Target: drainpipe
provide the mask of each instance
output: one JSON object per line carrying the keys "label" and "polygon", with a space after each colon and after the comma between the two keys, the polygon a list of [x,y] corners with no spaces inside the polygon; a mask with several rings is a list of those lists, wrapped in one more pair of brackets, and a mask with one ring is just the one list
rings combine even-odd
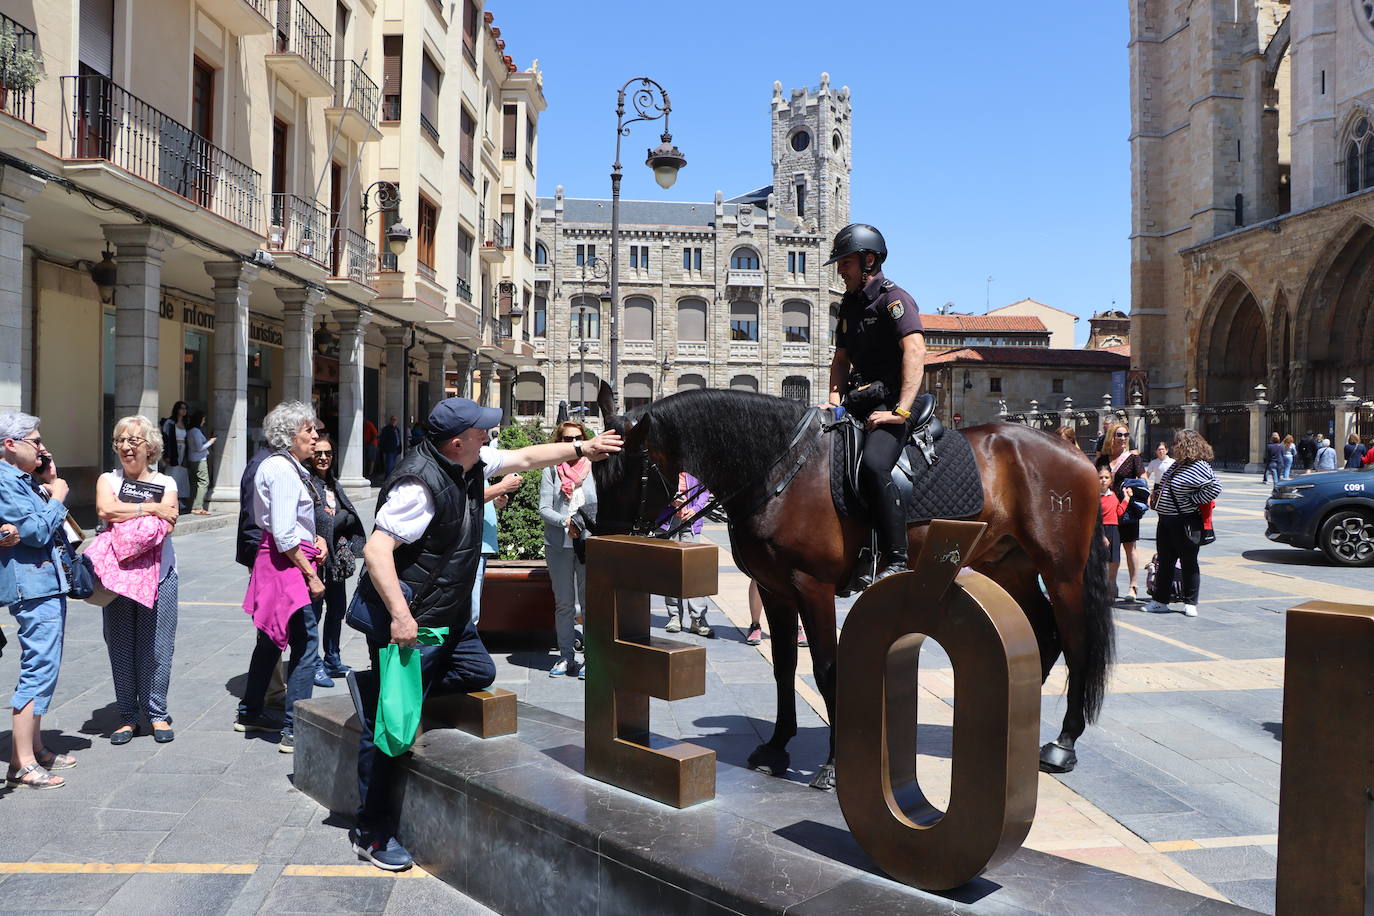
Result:
{"label": "drainpipe", "polygon": [[416,343],[416,330],[413,322],[407,325],[410,332],[410,340],[403,350],[402,365],[401,370],[403,374],[401,431],[402,435],[402,454],[408,451],[410,435],[409,420],[410,399],[409,394],[409,368],[410,354]]}

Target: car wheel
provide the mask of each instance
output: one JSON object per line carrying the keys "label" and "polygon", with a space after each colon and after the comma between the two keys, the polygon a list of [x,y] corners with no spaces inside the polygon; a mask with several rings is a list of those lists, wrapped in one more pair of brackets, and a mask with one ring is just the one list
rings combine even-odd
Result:
{"label": "car wheel", "polygon": [[1369,513],[1358,510],[1342,510],[1335,513],[1324,522],[1319,537],[1320,548],[1334,564],[1349,567],[1364,567],[1374,565],[1374,518]]}

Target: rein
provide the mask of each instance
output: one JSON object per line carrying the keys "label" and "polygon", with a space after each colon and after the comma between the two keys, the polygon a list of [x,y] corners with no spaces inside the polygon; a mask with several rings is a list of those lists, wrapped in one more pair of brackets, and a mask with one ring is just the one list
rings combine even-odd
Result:
{"label": "rein", "polygon": [[[673,492],[672,502],[680,504],[694,500],[708,489],[699,480],[696,486],[682,492],[670,486],[661,471],[649,456],[647,446],[631,456],[642,462],[640,475],[638,508],[630,529],[633,535],[669,539],[722,506],[767,480],[778,467],[795,451],[810,428],[814,419],[820,412],[819,408],[811,407],[803,415],[794,428],[787,446],[756,479],[750,480],[725,495],[713,495],[709,501],[686,518],[679,519],[666,529],[655,529],[652,523],[645,520],[644,515],[650,470],[657,474],[666,491]],[[745,511],[752,510],[781,494],[805,465],[808,456],[804,454],[797,457],[787,472],[771,488],[766,488],[760,497],[745,507]]]}

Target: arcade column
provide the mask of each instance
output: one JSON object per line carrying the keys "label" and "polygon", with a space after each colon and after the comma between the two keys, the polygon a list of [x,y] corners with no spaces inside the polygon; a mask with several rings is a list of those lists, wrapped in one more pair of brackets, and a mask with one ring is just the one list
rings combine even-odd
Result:
{"label": "arcade column", "polygon": [[442,341],[428,341],[425,345],[429,363],[429,403],[421,406],[422,416],[427,416],[434,406],[444,399],[448,364],[451,353],[450,343]]}
{"label": "arcade column", "polygon": [[283,346],[284,365],[283,374],[283,400],[296,400],[307,404],[311,403],[314,375],[313,355],[314,347],[314,321],[317,307],[323,299],[323,292],[317,289],[302,287],[284,287],[274,290],[284,309]]}
{"label": "arcade column", "polygon": [[514,393],[516,374],[514,369],[504,367],[498,370],[497,374],[501,384],[500,389],[500,401],[499,406],[503,413],[503,422],[509,423],[514,421],[515,413],[515,404]]}
{"label": "arcade column", "polygon": [[159,416],[159,331],[162,269],[165,251],[173,239],[166,231],[142,224],[101,226],[108,244],[114,249],[117,265],[114,298],[116,312],[115,375],[115,417],[142,415],[156,421]]}
{"label": "arcade column", "polygon": [[246,466],[250,443],[247,438],[248,307],[251,284],[258,276],[258,268],[241,261],[205,263],[204,268],[213,281],[216,319],[214,345],[215,356],[212,392],[212,412],[216,441],[212,466],[214,478],[210,496],[211,509],[222,512],[237,512],[240,500],[239,483]]}
{"label": "arcade column", "polygon": [[339,439],[335,449],[341,453],[341,458],[336,458],[341,484],[348,489],[370,487],[370,482],[364,475],[363,417],[364,399],[364,346],[366,329],[372,313],[366,310],[334,311],[332,318],[340,324],[339,343],[340,378],[339,383]]}
{"label": "arcade column", "polygon": [[404,416],[404,394],[407,377],[405,346],[409,336],[409,329],[403,326],[381,327],[385,348],[385,361],[386,365],[384,397],[385,411],[378,428],[386,425],[392,415],[398,417],[402,428],[407,428],[410,419]]}
{"label": "arcade column", "polygon": [[24,341],[31,337],[25,330],[31,318],[26,318],[24,300],[24,225],[29,217],[29,201],[40,193],[45,185],[44,181],[12,167],[0,167],[0,409],[20,409],[27,404],[24,396],[26,371]]}

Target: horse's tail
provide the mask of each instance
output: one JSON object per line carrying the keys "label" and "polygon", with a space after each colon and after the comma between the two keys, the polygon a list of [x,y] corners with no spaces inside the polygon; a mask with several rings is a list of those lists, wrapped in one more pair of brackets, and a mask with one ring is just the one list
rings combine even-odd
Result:
{"label": "horse's tail", "polygon": [[1105,696],[1109,670],[1115,659],[1115,630],[1113,620],[1113,595],[1108,571],[1109,548],[1099,515],[1084,573],[1084,604],[1085,636],[1083,677],[1085,722],[1092,723],[1098,718]]}

